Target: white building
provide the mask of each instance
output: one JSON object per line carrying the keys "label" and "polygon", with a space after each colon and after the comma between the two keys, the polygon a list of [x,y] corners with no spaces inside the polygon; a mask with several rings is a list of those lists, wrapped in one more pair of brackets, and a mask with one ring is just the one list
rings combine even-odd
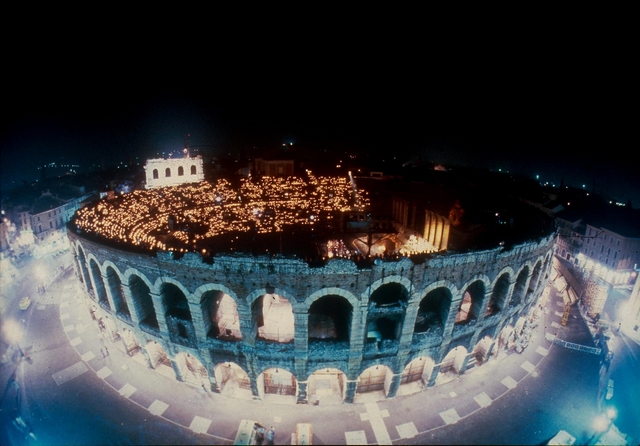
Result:
{"label": "white building", "polygon": [[148,159],[145,165],[146,189],[150,189],[160,187],[172,186],[203,181],[204,180],[203,161],[201,156],[189,157],[185,148],[185,157],[173,159]]}
{"label": "white building", "polygon": [[640,238],[625,236],[603,227],[587,224],[581,252],[578,256],[578,262],[580,266],[595,273],[599,277],[612,284],[622,284],[631,283],[637,274],[635,270],[640,264]]}

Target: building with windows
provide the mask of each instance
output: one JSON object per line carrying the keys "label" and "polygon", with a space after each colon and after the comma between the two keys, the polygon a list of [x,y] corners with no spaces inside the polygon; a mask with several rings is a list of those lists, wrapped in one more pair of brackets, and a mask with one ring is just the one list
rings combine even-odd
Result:
{"label": "building with windows", "polygon": [[632,228],[621,228],[615,231],[605,226],[586,223],[581,252],[577,256],[579,266],[592,273],[611,284],[626,284],[633,283],[637,275],[636,271],[640,263],[640,234],[634,233]]}
{"label": "building with windows", "polygon": [[184,158],[172,158],[166,159],[162,158],[156,159],[148,159],[144,167],[146,182],[145,188],[147,189],[199,182],[204,180],[203,160],[201,156],[189,157],[187,151]]}

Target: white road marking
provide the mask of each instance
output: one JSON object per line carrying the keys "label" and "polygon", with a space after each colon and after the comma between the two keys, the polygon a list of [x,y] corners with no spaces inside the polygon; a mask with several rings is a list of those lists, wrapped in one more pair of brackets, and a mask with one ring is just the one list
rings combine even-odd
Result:
{"label": "white road marking", "polygon": [[515,388],[517,385],[517,381],[512,378],[513,377],[507,376],[500,382],[508,388],[511,389]]}
{"label": "white road marking", "polygon": [[80,375],[88,370],[88,369],[85,363],[80,361],[52,375],[53,378],[58,385],[60,385]]}
{"label": "white road marking", "polygon": [[453,424],[460,420],[460,416],[456,413],[458,412],[453,408],[446,411],[440,412],[440,414],[439,414],[446,424]]}
{"label": "white road marking", "polygon": [[492,399],[484,392],[483,392],[479,394],[475,396],[474,395],[474,400],[482,407],[486,407],[490,405],[492,403]]}
{"label": "white road marking", "polygon": [[197,416],[195,416],[189,427],[191,430],[197,433],[207,433],[209,427],[212,421],[212,420]]}
{"label": "white road marking", "polygon": [[164,412],[169,406],[165,403],[161,401],[156,399],[148,408],[149,412],[155,415],[161,416]]}

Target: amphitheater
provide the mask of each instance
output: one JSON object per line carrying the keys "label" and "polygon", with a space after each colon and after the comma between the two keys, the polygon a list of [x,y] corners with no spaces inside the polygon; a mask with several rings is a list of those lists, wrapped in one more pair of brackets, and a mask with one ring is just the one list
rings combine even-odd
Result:
{"label": "amphitheater", "polygon": [[[555,243],[555,231],[510,246],[463,252],[439,251],[400,254],[397,236],[374,256],[366,256],[354,249],[341,250],[330,246],[354,246],[355,235],[338,234],[347,224],[338,217],[355,209],[337,200],[338,196],[360,195],[359,205],[366,211],[366,193],[352,188],[348,180],[314,178],[314,187],[294,181],[286,184],[267,178],[278,197],[239,192],[226,183],[172,186],[136,192],[109,202],[101,201],[79,211],[68,225],[68,234],[75,256],[75,267],[89,311],[102,327],[132,358],[165,375],[187,384],[238,398],[301,403],[342,404],[357,401],[360,395],[388,398],[419,391],[457,377],[523,344],[550,272]],[[305,236],[295,239],[294,247],[334,229],[333,245],[322,244],[315,259],[283,250],[283,238],[291,238],[294,230],[279,227],[277,215],[284,215]],[[443,217],[423,233],[433,247],[437,231],[442,236],[449,222]],[[244,249],[275,233],[275,248]],[[153,202],[159,196],[178,205],[153,204],[153,208],[137,208],[141,202]],[[209,214],[198,214],[203,205],[192,200],[195,195],[208,197]],[[245,226],[237,227],[241,212],[248,213]],[[337,184],[333,193],[321,188],[327,183]],[[163,227],[145,227],[151,220]],[[320,197],[317,211],[312,197]],[[427,214],[428,223],[436,221]]]}

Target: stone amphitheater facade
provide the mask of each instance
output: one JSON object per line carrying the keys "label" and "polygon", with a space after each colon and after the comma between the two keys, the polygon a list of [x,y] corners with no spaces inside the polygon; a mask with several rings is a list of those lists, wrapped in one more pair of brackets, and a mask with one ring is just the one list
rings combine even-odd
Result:
{"label": "stone amphitheater facade", "polygon": [[[310,267],[306,262],[294,258],[221,255],[206,263],[200,255],[192,252],[176,260],[168,253],[145,254],[108,246],[69,229],[68,234],[75,256],[75,269],[94,319],[132,356],[186,384],[224,393],[234,389],[234,396],[259,399],[268,394],[281,394],[302,403],[319,401],[321,379],[332,378],[338,386],[338,402],[352,402],[361,393],[380,391],[387,398],[406,393],[411,385],[414,392],[437,384],[444,375],[461,374],[483,364],[509,346],[508,337],[521,330],[548,282],[556,234],[512,247],[465,253],[438,253],[417,259],[377,260],[364,269],[349,259],[331,259],[322,267]],[[290,320],[288,332],[266,333],[268,311],[274,311],[272,303],[284,311],[277,318]]]}

